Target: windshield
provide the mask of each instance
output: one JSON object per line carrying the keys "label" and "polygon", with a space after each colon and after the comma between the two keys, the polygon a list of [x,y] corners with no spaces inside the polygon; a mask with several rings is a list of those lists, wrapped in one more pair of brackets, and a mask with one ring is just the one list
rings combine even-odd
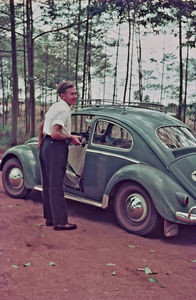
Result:
{"label": "windshield", "polygon": [[179,148],[192,147],[196,147],[196,136],[195,132],[188,128],[179,126],[167,126],[156,129],[156,132],[159,139],[162,143],[162,144],[168,148],[172,149]]}

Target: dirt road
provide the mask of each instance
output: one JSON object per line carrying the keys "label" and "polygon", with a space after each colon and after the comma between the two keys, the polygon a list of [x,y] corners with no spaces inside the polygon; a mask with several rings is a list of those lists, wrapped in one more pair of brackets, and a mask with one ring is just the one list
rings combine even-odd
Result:
{"label": "dirt road", "polygon": [[[97,208],[87,206],[73,202],[69,202],[69,209],[70,221],[77,222],[78,230],[67,232],[58,232],[44,225],[42,214],[41,194],[33,191],[26,200],[10,198],[5,194],[0,179],[0,300],[67,300],[152,299],[183,299],[187,300],[196,298],[195,278],[196,274],[196,227],[181,226],[179,236],[171,239],[161,237],[157,238],[136,236],[128,233],[119,228],[110,210],[103,211]],[[156,274],[146,274],[151,272]]]}

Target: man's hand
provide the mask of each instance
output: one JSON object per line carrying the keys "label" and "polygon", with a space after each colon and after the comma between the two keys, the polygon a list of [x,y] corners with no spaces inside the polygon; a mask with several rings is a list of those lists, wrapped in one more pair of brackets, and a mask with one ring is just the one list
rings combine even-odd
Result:
{"label": "man's hand", "polygon": [[71,135],[70,138],[71,143],[75,145],[81,145],[82,144],[82,140],[81,136],[75,135]]}
{"label": "man's hand", "polygon": [[82,144],[82,140],[81,136],[77,135],[68,135],[63,133],[62,130],[62,126],[57,124],[53,126],[52,129],[51,137],[54,139],[60,140],[69,139],[72,144],[76,145],[80,145]]}

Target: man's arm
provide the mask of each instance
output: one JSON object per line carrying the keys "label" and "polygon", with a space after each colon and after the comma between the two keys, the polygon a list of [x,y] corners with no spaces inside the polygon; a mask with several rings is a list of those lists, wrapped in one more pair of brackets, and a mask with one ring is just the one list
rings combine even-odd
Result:
{"label": "man's arm", "polygon": [[38,135],[38,148],[40,148],[41,143],[44,136],[43,132],[44,122],[43,120],[40,124]]}
{"label": "man's arm", "polygon": [[52,129],[51,137],[54,139],[61,140],[69,139],[70,140],[72,144],[79,145],[83,144],[82,143],[81,140],[81,136],[76,135],[72,135],[64,134],[62,131],[62,126],[57,124],[53,126]]}

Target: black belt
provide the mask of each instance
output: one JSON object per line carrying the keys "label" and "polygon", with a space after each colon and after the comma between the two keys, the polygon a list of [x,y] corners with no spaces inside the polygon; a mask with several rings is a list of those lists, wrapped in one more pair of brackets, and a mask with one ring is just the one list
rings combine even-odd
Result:
{"label": "black belt", "polygon": [[64,142],[68,145],[70,144],[70,140],[69,139],[65,139],[61,140],[54,139],[49,135],[45,135],[45,139],[49,139],[53,141]]}

